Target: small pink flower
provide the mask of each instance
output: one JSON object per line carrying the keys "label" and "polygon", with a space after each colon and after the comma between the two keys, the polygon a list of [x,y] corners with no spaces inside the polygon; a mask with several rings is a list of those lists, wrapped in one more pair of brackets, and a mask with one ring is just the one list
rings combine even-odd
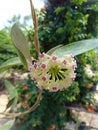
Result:
{"label": "small pink flower", "polygon": [[57,89],[57,87],[53,86],[52,89],[54,91],[58,90]]}
{"label": "small pink flower", "polygon": [[38,67],[38,66],[35,62],[34,65],[33,65],[36,70]]}
{"label": "small pink flower", "polygon": [[44,58],[45,54],[43,53],[42,52],[39,56],[39,58]]}
{"label": "small pink flower", "polygon": [[47,78],[44,76],[42,78],[43,81],[46,81]]}
{"label": "small pink flower", "polygon": [[44,62],[41,66],[42,69],[45,69],[46,68],[46,64]]}
{"label": "small pink flower", "polygon": [[63,64],[66,65],[67,63],[67,61],[65,60],[63,60]]}
{"label": "small pink flower", "polygon": [[74,64],[71,68],[74,70],[75,70],[76,66]]}
{"label": "small pink flower", "polygon": [[56,56],[52,56],[52,60],[55,61],[57,60],[57,57]]}
{"label": "small pink flower", "polygon": [[72,55],[69,56],[73,59],[74,59],[74,56]]}

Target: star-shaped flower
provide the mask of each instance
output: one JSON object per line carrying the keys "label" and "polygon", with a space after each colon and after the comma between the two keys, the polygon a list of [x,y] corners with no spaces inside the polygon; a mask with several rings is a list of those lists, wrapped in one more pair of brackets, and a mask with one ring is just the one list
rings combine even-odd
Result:
{"label": "star-shaped flower", "polygon": [[67,88],[72,84],[73,80],[75,80],[76,74],[75,72],[74,72],[77,66],[76,62],[73,56],[71,55],[65,55],[64,57],[60,58],[59,58],[56,56],[50,56],[44,53],[43,53],[39,55],[39,57],[38,61],[33,64],[32,67],[31,76],[32,78],[37,84],[40,89],[48,89],[50,91],[55,92],[60,90],[61,91],[62,91]]}

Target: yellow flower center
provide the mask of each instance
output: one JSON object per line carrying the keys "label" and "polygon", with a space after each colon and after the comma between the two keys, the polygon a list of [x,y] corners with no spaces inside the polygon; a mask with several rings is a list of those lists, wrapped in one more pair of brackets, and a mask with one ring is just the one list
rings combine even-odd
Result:
{"label": "yellow flower center", "polygon": [[68,69],[63,69],[59,66],[53,66],[55,67],[51,67],[48,72],[51,76],[50,75],[50,80],[54,79],[55,81],[58,80],[62,80],[67,77],[65,77],[65,71]]}

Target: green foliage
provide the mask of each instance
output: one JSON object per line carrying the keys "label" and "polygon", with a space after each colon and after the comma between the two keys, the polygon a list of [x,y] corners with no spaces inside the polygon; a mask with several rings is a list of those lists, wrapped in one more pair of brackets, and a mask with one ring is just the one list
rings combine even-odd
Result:
{"label": "green foliage", "polygon": [[91,39],[89,40],[83,40],[76,42],[75,42],[71,44],[60,47],[53,52],[53,54],[58,56],[59,57],[60,57],[66,54],[73,54],[75,56],[83,53],[89,51],[87,50],[91,50],[97,47],[98,45],[98,39]]}
{"label": "green foliage", "polygon": [[[76,42],[72,44],[67,46],[68,47],[66,51],[66,46],[64,46],[60,48],[59,47],[52,49],[50,53],[54,52],[55,55],[56,53],[56,49],[61,58],[62,57],[61,53],[65,54],[67,51],[71,52],[75,55],[77,55],[84,52],[92,49],[98,46],[97,42],[93,46],[92,41],[93,43],[98,40],[94,39],[93,42],[92,40],[88,40],[82,41],[79,43],[75,41],[77,41],[85,39],[90,38],[97,35],[97,32],[93,29],[93,32],[88,30],[90,30],[90,23],[89,21],[92,9],[94,11],[95,11],[92,7],[90,11],[87,9],[91,6],[89,5],[82,4],[87,1],[84,0],[74,1],[72,1],[74,0],[66,1],[66,2],[62,0],[59,7],[57,3],[56,2],[56,6],[49,12],[49,8],[47,8],[45,12],[41,12],[39,15],[39,38],[42,49],[46,52],[55,46],[62,44],[66,45],[70,43],[71,42]],[[17,118],[16,122],[20,121],[20,127],[16,129],[19,130],[47,130],[51,125],[55,125],[56,126],[56,130],[63,130],[64,126],[66,125],[66,121],[71,118],[67,110],[66,110],[64,105],[68,103],[77,103],[83,105],[89,104],[90,105],[94,103],[94,98],[92,94],[88,88],[87,87],[90,83],[94,83],[95,81],[95,77],[90,77],[86,74],[85,69],[87,63],[91,64],[89,55],[86,53],[75,57],[77,61],[78,66],[76,71],[77,75],[76,79],[73,83],[69,88],[62,92],[59,91],[55,93],[47,91],[43,91],[42,96],[42,100],[38,108],[34,111],[29,114],[25,115],[22,117]],[[21,86],[20,84],[18,88],[17,86],[18,95],[19,95],[18,101],[21,105],[19,110],[23,112],[31,107],[34,103],[37,97],[38,93],[38,89],[35,83],[29,78],[29,79],[25,81]],[[29,51],[26,40],[20,29],[14,25],[12,29],[12,37],[14,41],[15,46],[18,51],[19,55],[23,60],[24,58],[27,65],[30,62],[31,65],[31,59]],[[32,31],[34,36],[34,31],[30,30],[28,34],[30,42],[34,42],[31,33]],[[55,2],[50,0],[50,2],[54,2],[54,6]],[[94,26],[91,26],[91,28],[94,28]],[[77,51],[73,50],[77,48]],[[26,64],[23,61],[24,65]],[[16,32],[18,32],[18,36]],[[84,46],[84,44],[86,45],[88,46]],[[69,47],[70,49],[69,51],[68,49]],[[87,5],[88,7],[86,10]],[[97,21],[96,24],[94,25],[97,25]],[[11,104],[11,99],[10,102]]]}
{"label": "green foliage", "polygon": [[[42,16],[44,20],[45,21],[43,21],[39,19],[39,36],[40,42],[44,51],[48,51],[51,48],[60,44],[69,44],[69,43],[85,39],[92,38],[90,37],[95,36],[98,34],[96,28],[98,24],[97,18],[98,14],[98,12],[95,7],[94,9],[92,6],[97,6],[97,4],[89,4],[88,2],[84,4],[84,2],[83,0],[79,0],[81,1],[71,3],[73,1],[59,1],[58,5],[56,0],[55,1],[47,0],[49,1],[49,5],[50,6],[46,5],[46,11],[41,13],[45,14],[47,14]],[[78,3],[79,2],[81,3],[81,5],[77,5]],[[94,16],[96,17],[91,17]],[[95,24],[92,24],[93,23]]]}
{"label": "green foliage", "polygon": [[79,86],[80,92],[77,98],[78,105],[79,104],[80,104],[84,105],[89,104],[89,105],[94,104],[95,101],[93,91],[92,93],[91,88],[98,82],[98,78],[97,80],[96,75],[91,76],[93,74],[93,70],[91,75],[88,73],[90,72],[86,72],[86,68],[85,70],[87,64],[92,65],[91,63],[92,59],[88,53],[92,53],[91,54],[95,51],[91,51],[87,52],[83,54],[76,57],[77,59],[77,71],[76,69],[77,74],[76,81],[78,82]]}
{"label": "green foliage", "polygon": [[[39,20],[39,33],[40,42],[42,46],[44,51],[48,52],[50,54],[52,53],[57,55],[62,57],[62,54],[71,53],[74,55],[80,50],[83,50],[81,49],[86,48],[86,49],[89,47],[85,47],[86,43],[79,40],[87,39],[98,35],[98,32],[96,28],[98,27],[98,23],[97,18],[98,16],[97,3],[93,4],[93,5],[86,0],[78,0],[60,1],[59,1],[58,5],[56,0],[55,1],[47,0],[49,1],[49,5],[50,6],[46,5],[46,12],[47,12],[43,22]],[[79,94],[76,98],[75,102],[79,104],[85,105],[87,104],[91,105],[95,102],[94,97],[94,95],[90,89],[86,87],[90,84],[92,84],[92,86],[98,82],[97,77],[96,75],[92,77],[88,76],[85,71],[86,64],[92,65],[91,66],[91,68],[96,68],[97,65],[96,58],[98,54],[98,53],[95,53],[95,51],[92,51],[85,53],[76,57],[77,62],[78,66],[77,71],[76,69],[77,75],[76,80],[78,84]],[[70,46],[71,46],[70,42],[76,42],[76,48],[73,53],[73,51],[72,51]],[[55,49],[56,48],[52,48],[58,45],[63,45],[61,44],[70,44],[68,45],[67,45],[70,49],[65,48],[63,47],[65,46],[59,47],[59,46]],[[67,93],[69,101],[71,99],[69,95],[70,95],[72,90],[71,91],[71,86],[69,89],[69,92]],[[91,46],[96,45],[91,43]],[[87,41],[91,42],[89,40],[85,40],[83,41]],[[79,43],[75,41],[80,41],[80,45]],[[83,42],[84,46],[82,47],[81,48]],[[40,35],[41,36],[43,37],[40,38]],[[98,44],[98,42],[95,43]],[[96,17],[91,17],[94,16]],[[94,65],[93,63],[94,61]]]}
{"label": "green foliage", "polygon": [[[43,91],[42,98],[41,102],[39,106],[36,110],[29,114],[24,116],[17,119],[16,122],[20,122],[21,124],[21,126],[16,130],[23,130],[27,129],[32,130],[41,130],[45,129],[45,130],[49,128],[50,126],[54,124],[55,125],[57,130],[64,129],[62,128],[66,125],[66,121],[68,121],[69,117],[67,117],[67,111],[64,106],[64,103],[67,102],[72,102],[76,100],[76,96],[78,96],[79,92],[78,85],[77,81],[76,83],[75,81],[71,87],[71,93],[69,93],[70,89],[69,88],[62,92],[59,92],[55,93],[47,91]],[[34,83],[29,77],[23,84],[18,87],[17,87],[20,99],[19,102],[21,102],[22,105],[20,109],[22,112],[27,109],[34,104],[36,98],[38,93],[38,89]]]}
{"label": "green foliage", "polygon": [[85,57],[86,63],[91,65],[91,70],[96,73],[98,70],[98,50],[97,49],[95,50],[89,51],[82,55],[84,56],[85,54]]}
{"label": "green foliage", "polygon": [[6,80],[5,83],[5,85],[8,91],[9,95],[9,101],[6,108],[7,110],[10,106],[11,111],[12,110],[16,107],[18,100],[18,94],[16,89],[15,86],[13,86],[10,82]]}
{"label": "green foliage", "polygon": [[3,70],[5,70],[14,66],[21,65],[21,62],[19,57],[13,57],[15,58],[11,58],[0,65],[0,71]]}
{"label": "green foliage", "polygon": [[[15,50],[15,47],[13,46],[13,42],[12,42],[11,34],[10,33],[12,26],[16,23],[17,23],[19,26],[21,22],[20,22],[20,18],[22,17],[19,15],[18,16],[13,16],[13,18],[12,19],[8,21],[8,25],[7,26],[5,26],[3,30],[0,30],[0,66],[2,64],[2,68],[4,70],[4,67],[3,66],[6,66],[6,62],[5,65],[1,63],[4,63],[4,61],[6,61],[14,57],[16,57],[16,50]],[[31,41],[31,39],[29,40],[29,37],[27,36],[29,34],[29,30],[28,30],[30,28],[31,24],[27,25],[27,21],[29,23],[31,19],[30,16],[26,16],[24,17],[24,23],[23,24],[25,25],[21,26],[24,33],[23,35],[25,34],[26,37],[25,39],[27,40],[28,39],[29,41]],[[30,43],[30,47],[32,47],[30,48],[30,52],[31,52],[32,56],[37,56],[35,55],[35,49],[34,49],[34,45]],[[11,62],[11,64],[14,64],[14,63],[16,64],[15,62],[17,62],[18,63],[18,61],[19,61],[19,64],[20,64],[20,61],[18,60],[18,61],[17,60],[16,61],[13,60],[13,61],[11,60],[10,62]],[[32,29],[33,30],[33,33],[32,34],[34,34],[34,30]],[[31,38],[35,35],[31,36]],[[9,64],[8,62],[7,64]],[[10,65],[8,65],[9,67]],[[33,41],[33,39],[32,40]],[[12,62],[14,62],[12,63]],[[12,66],[14,66],[12,65]],[[9,61],[8,61],[9,62]],[[16,65],[17,66],[17,65]]]}
{"label": "green foliage", "polygon": [[[41,27],[39,34],[39,36],[45,32],[45,29],[48,28],[48,34],[47,32],[45,36],[43,36],[43,39],[40,39],[41,43],[45,52],[49,50],[49,52],[47,52],[51,54],[51,51],[52,51],[53,54],[57,54],[57,55],[62,57],[62,54],[71,53],[74,55],[78,55],[76,53],[84,48],[86,49],[89,48],[85,46],[85,41],[89,41],[90,42],[89,40],[84,40],[84,42],[82,42],[83,39],[87,39],[92,37],[97,36],[98,33],[96,28],[98,27],[98,23],[97,19],[98,13],[96,6],[97,8],[97,4],[96,2],[92,4],[89,2],[84,0],[74,1],[76,0],[64,1],[60,1],[58,5],[56,0],[55,1],[47,0],[49,1],[49,5],[50,6],[46,5],[46,13],[47,11],[44,21],[44,23],[40,22],[39,20],[39,24],[41,23]],[[85,70],[86,64],[88,64],[88,61],[95,60],[95,55],[93,55],[92,54],[93,51],[91,51],[90,54],[88,53],[83,54],[76,57],[78,67],[76,71],[77,72],[77,76],[76,81],[77,81],[79,85],[80,93],[78,97],[77,98],[77,102],[81,104],[86,104],[81,100],[90,92],[90,89],[87,89],[86,86],[91,83],[96,83],[96,76],[92,77],[90,77],[86,74]],[[67,45],[70,49],[64,48],[64,46],[60,47],[58,46],[57,51],[54,47],[54,51],[53,48],[54,46],[58,45],[62,45],[60,44],[68,44],[70,45]],[[76,42],[76,49],[73,51],[72,52],[71,48],[74,43],[72,44],[70,44],[72,42]],[[97,61],[93,66],[93,63],[94,62],[89,62],[89,65],[91,65],[92,67],[97,65]],[[93,96],[90,97],[92,97],[88,102],[93,99]],[[77,41],[78,41],[81,40],[79,45]],[[91,43],[91,46],[95,45]],[[84,45],[82,48],[81,46],[84,44]],[[92,58],[91,55],[93,56],[93,59]],[[43,29],[42,27],[44,27],[44,29]],[[96,44],[98,44],[97,41]],[[91,17],[94,16],[96,17]],[[50,49],[52,48],[52,50],[51,50]]]}
{"label": "green foliage", "polygon": [[6,30],[1,30],[0,33],[0,64],[7,60],[8,59],[9,59],[16,56],[15,49],[13,45],[12,46],[12,41],[10,35],[11,34],[5,31]]}
{"label": "green foliage", "polygon": [[2,130],[10,130],[13,125],[15,120],[11,120],[9,121],[2,126],[0,128]]}
{"label": "green foliage", "polygon": [[[92,39],[88,40],[84,40],[73,43],[69,45],[61,46],[63,47],[58,46],[49,50],[48,54],[53,54],[58,56],[59,57],[63,56],[61,55],[69,54],[73,54],[75,56],[85,52],[92,49],[97,47],[98,45],[97,39]],[[26,39],[24,35],[17,25],[15,24],[12,28],[12,38],[14,42],[15,47],[17,50],[19,56],[23,64],[27,69],[27,67],[29,68],[32,63],[32,60],[30,54],[29,47],[27,43]],[[13,66],[17,64],[20,64],[20,62],[17,58],[17,61],[16,59],[12,59],[2,64],[1,65],[0,70],[7,68],[10,68],[8,67]],[[94,46],[93,44],[94,42]],[[20,40],[17,40],[18,39]]]}
{"label": "green foliage", "polygon": [[71,2],[77,5],[82,5],[84,3],[82,2],[87,2],[87,0],[71,0]]}
{"label": "green foliage", "polygon": [[[90,106],[91,104],[91,106],[94,105],[95,101],[94,94],[92,92],[86,91],[88,92],[85,92],[82,99],[81,98],[81,103],[85,105],[85,106],[88,105]],[[90,100],[89,101],[89,99],[90,99]]]}

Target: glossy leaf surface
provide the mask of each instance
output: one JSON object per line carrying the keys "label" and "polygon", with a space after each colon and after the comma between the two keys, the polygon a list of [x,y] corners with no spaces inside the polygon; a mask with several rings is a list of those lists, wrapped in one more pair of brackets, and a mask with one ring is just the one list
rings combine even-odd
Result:
{"label": "glossy leaf surface", "polygon": [[61,57],[65,55],[66,54],[71,54],[75,56],[81,54],[85,52],[93,49],[98,47],[98,39],[90,39],[88,40],[83,40],[69,44],[61,47],[55,50],[52,54],[53,55],[58,55],[56,56]]}

